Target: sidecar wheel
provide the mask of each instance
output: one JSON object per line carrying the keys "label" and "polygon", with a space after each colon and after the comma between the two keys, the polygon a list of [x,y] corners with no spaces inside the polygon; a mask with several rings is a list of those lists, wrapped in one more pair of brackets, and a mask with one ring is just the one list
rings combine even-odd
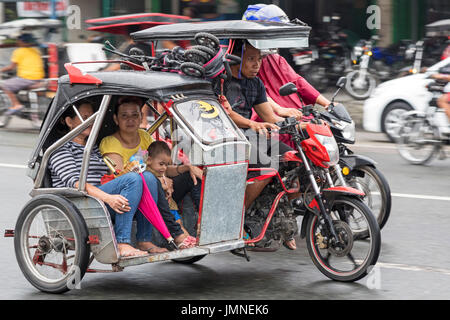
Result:
{"label": "sidecar wheel", "polygon": [[202,259],[207,255],[199,255],[194,257],[188,258],[172,259],[172,261],[177,263],[184,264],[192,264]]}
{"label": "sidecar wheel", "polygon": [[183,62],[185,63],[181,64],[180,68],[182,72],[189,76],[198,77],[200,77],[199,78],[204,76],[205,72],[203,67],[195,63],[191,62]]}
{"label": "sidecar wheel", "polygon": [[67,199],[57,195],[48,194],[35,197],[27,203],[21,212],[16,223],[14,243],[16,258],[24,276],[32,285],[41,291],[49,293],[63,293],[78,286],[87,269],[89,262],[90,247],[88,243],[88,231],[85,221],[76,207]]}
{"label": "sidecar wheel", "polygon": [[211,34],[207,33],[197,33],[194,38],[197,44],[210,48],[216,51],[220,48],[220,42],[218,38]]}

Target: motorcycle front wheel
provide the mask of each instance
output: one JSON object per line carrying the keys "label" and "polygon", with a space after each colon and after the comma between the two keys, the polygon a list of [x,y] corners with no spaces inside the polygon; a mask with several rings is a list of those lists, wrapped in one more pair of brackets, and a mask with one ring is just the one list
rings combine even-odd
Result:
{"label": "motorcycle front wheel", "polygon": [[345,87],[348,94],[355,99],[360,100],[367,99],[375,88],[376,86],[376,79],[371,75],[367,73],[363,79],[360,79],[360,70],[355,70],[347,74],[347,81]]}
{"label": "motorcycle front wheel", "polygon": [[406,117],[404,122],[399,131],[399,137],[397,141],[397,148],[401,156],[410,163],[417,165],[423,165],[429,162],[435,154],[439,152],[440,146],[439,132],[437,127],[433,126],[424,115],[415,113]]}
{"label": "motorcycle front wheel", "polygon": [[[332,221],[339,241],[331,237],[327,237],[324,231],[325,227],[320,222],[319,217],[315,215],[310,218],[307,225],[307,232],[306,239],[308,251],[315,265],[324,275],[333,280],[345,282],[351,282],[356,281],[364,277],[370,272],[370,268],[376,264],[380,252],[381,242],[380,230],[377,222],[369,209],[362,201],[357,198],[342,196],[337,196],[330,205]],[[364,239],[356,235],[362,229],[367,230],[368,234]]]}

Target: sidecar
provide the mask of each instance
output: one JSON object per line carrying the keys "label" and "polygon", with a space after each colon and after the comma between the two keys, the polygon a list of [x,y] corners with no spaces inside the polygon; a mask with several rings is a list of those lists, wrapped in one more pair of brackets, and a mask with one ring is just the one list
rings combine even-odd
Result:
{"label": "sidecar", "polygon": [[[7,230],[5,236],[13,237],[17,261],[24,275],[33,286],[44,292],[61,293],[77,287],[86,272],[116,272],[133,265],[170,260],[188,263],[197,261],[209,254],[244,248],[243,236],[244,198],[250,150],[250,144],[219,103],[208,80],[169,72],[146,71],[131,62],[122,61],[135,69],[106,72],[81,72],[76,63],[66,64],[68,74],[59,78],[57,92],[49,107],[28,164],[27,175],[35,182],[30,194],[32,198],[25,205],[20,213],[14,230]],[[196,247],[137,257],[120,257],[111,218],[104,203],[86,192],[87,170],[89,166],[89,154],[102,138],[115,132],[116,128],[112,120],[114,107],[119,97],[125,95],[143,97],[149,106],[156,102],[163,106],[165,112],[159,113],[154,107],[155,119],[148,131],[157,134],[160,126],[169,122],[174,163],[178,161],[178,155],[181,151],[192,164],[203,168],[203,174]],[[176,35],[178,29],[197,28],[226,39],[253,38],[263,45],[267,45],[267,38],[292,41],[307,41],[308,27],[256,23],[260,29],[255,33],[255,22],[237,21],[233,23],[222,21],[209,24],[175,24],[161,27],[175,27],[174,32],[162,29],[166,37],[188,39],[196,34],[197,29],[182,36]],[[78,188],[56,188],[52,186],[48,163],[53,152],[89,127],[93,126],[84,153]],[[94,103],[95,113],[75,129],[67,133],[61,132],[60,121],[64,112],[82,99],[88,99]],[[136,33],[143,39],[155,41],[160,39],[158,27],[154,27],[155,34],[148,34],[146,30]],[[110,270],[93,269],[93,262],[112,266]],[[300,40],[291,38],[300,35]]]}

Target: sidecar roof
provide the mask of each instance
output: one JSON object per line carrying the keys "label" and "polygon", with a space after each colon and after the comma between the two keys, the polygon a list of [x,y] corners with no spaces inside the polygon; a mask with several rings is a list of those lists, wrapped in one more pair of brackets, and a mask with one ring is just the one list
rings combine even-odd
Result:
{"label": "sidecar roof", "polygon": [[160,101],[168,101],[173,95],[182,94],[187,97],[195,95],[213,95],[211,83],[206,80],[170,72],[144,71],[118,70],[120,71],[102,72],[90,72],[86,74],[102,82],[99,85],[78,83],[73,83],[69,75],[61,76],[58,81],[58,89],[55,97],[46,114],[41,131],[45,129],[51,128],[53,123],[63,114],[68,105],[81,99],[93,96],[106,95],[131,95],[150,98],[150,99]]}
{"label": "sidecar roof", "polygon": [[212,34],[220,39],[252,39],[256,40],[291,39],[295,38],[300,39],[308,39],[309,33],[311,29],[309,26],[290,23],[269,22],[259,21],[231,20],[226,20],[222,21],[196,22],[177,23],[168,25],[162,25],[132,33],[131,37],[136,40],[181,40],[183,39],[192,40],[197,33],[204,32]]}
{"label": "sidecar roof", "polygon": [[98,85],[92,84],[74,83],[68,75],[61,76],[58,81],[58,88],[56,94],[49,107],[43,121],[39,137],[32,155],[30,162],[34,162],[47,139],[50,133],[58,123],[65,110],[73,103],[85,98],[107,95],[119,96],[124,95],[137,96],[147,98],[158,101],[167,101],[176,95],[183,95],[188,98],[192,96],[215,97],[210,82],[206,80],[169,72],[118,70],[120,71],[102,72],[90,72],[85,74],[96,78],[102,82]]}
{"label": "sidecar roof", "polygon": [[184,75],[174,72],[146,71],[119,70],[108,72],[90,72],[86,74],[99,80],[99,85],[76,83],[70,78],[70,74],[60,77],[58,82],[59,96],[64,89],[66,95],[71,98],[85,94],[89,95],[94,94],[116,94],[122,92],[128,95],[143,95],[151,97],[157,100],[163,100],[172,95],[181,92],[186,95],[197,93],[203,93],[199,91],[205,90],[211,93],[211,85],[209,81]]}

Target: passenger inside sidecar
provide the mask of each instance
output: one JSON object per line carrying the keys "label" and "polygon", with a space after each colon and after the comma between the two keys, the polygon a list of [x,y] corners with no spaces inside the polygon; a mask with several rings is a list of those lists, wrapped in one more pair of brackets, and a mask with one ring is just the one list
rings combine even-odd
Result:
{"label": "passenger inside sidecar", "polygon": [[[121,256],[127,256],[144,255],[145,253],[120,244],[130,244],[131,239],[129,235],[122,235],[125,221],[126,229],[130,229],[130,220],[125,218],[126,214],[134,215],[137,225],[137,236],[138,248],[151,253],[161,253],[168,250],[155,245],[151,242],[152,230],[152,225],[136,210],[139,205],[140,196],[134,197],[144,186],[139,185],[139,177],[127,163],[120,174],[113,181],[103,180],[104,176],[108,175],[108,167],[102,159],[106,154],[110,156],[117,155],[126,150],[128,154],[133,154],[139,150],[146,150],[153,139],[146,131],[139,129],[140,120],[142,115],[140,110],[145,100],[135,96],[112,96],[93,150],[91,154],[87,172],[86,189],[87,193],[103,201],[107,206],[115,225],[115,231]],[[44,180],[54,188],[78,188],[78,181],[84,153],[84,147],[91,132],[92,127],[90,126],[55,151],[49,158],[49,169]],[[94,114],[101,102],[102,96],[95,96],[74,102],[62,115],[49,136],[48,143],[57,140],[71,131]],[[145,181],[170,232],[179,249],[191,247],[195,244],[195,239],[183,231],[170,212],[169,207],[160,183],[150,172],[144,172]],[[174,188],[178,191],[177,196],[181,198],[189,192],[199,190],[200,184],[190,189],[179,184],[190,180],[189,171],[181,172],[181,168],[175,168],[175,175],[180,176],[175,178]],[[107,147],[106,140],[115,142]],[[110,165],[110,169],[117,170]],[[110,148],[115,146],[117,150]]]}

